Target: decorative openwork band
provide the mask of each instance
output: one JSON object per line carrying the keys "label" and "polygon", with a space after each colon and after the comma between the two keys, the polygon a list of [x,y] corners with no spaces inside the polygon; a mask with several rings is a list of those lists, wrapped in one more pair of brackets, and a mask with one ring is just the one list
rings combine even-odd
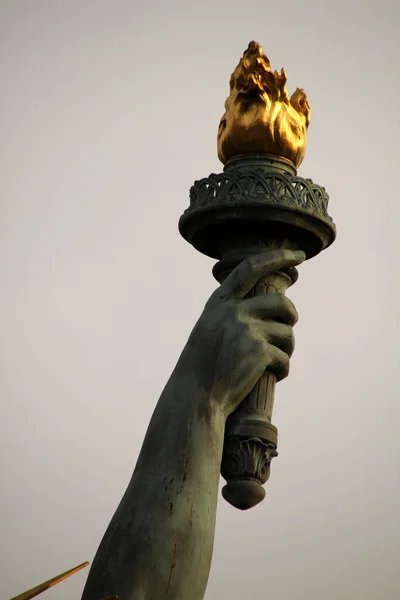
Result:
{"label": "decorative openwork band", "polygon": [[184,213],[192,213],[198,209],[231,207],[236,205],[257,206],[273,206],[281,208],[296,209],[320,219],[333,221],[327,212],[329,197],[324,188],[314,183],[309,179],[304,179],[296,175],[294,176],[284,173],[273,172],[262,168],[245,169],[233,169],[220,174],[213,174],[194,183],[190,190],[190,206]]}

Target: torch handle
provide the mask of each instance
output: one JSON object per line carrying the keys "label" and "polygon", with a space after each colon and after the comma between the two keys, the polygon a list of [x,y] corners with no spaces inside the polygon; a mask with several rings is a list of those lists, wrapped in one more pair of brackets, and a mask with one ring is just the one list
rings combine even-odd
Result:
{"label": "torch handle", "polygon": [[[226,422],[224,446],[221,468],[221,473],[227,482],[222,491],[224,498],[232,505],[243,510],[250,508],[262,501],[265,496],[265,491],[262,485],[268,480],[270,473],[270,464],[273,457],[277,455],[277,429],[271,422],[274,400],[276,377],[271,371],[266,370],[252,390]],[[284,294],[286,290],[292,283],[292,279],[288,274],[279,272],[261,279],[249,295],[280,293]]]}

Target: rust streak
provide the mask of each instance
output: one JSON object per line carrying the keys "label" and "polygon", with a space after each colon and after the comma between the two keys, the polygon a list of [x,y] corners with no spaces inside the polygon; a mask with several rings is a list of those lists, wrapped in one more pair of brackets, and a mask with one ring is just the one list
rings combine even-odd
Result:
{"label": "rust streak", "polygon": [[192,521],[193,515],[193,504],[194,504],[192,500],[190,508],[190,524],[191,528],[193,525],[193,519]]}
{"label": "rust streak", "polygon": [[183,481],[184,483],[187,478],[187,471],[190,460],[190,459],[188,456],[185,460],[184,467]]}
{"label": "rust streak", "polygon": [[171,564],[170,569],[168,582],[167,587],[167,593],[168,593],[171,581],[173,569],[175,568],[176,564],[177,545],[178,541],[178,529],[176,532],[173,551]]}

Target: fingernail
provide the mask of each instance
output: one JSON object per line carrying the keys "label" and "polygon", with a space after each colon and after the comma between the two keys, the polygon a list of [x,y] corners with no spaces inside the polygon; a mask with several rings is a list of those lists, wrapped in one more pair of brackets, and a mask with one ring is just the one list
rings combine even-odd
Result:
{"label": "fingernail", "polygon": [[294,251],[293,253],[296,259],[297,259],[302,262],[303,261],[306,259],[306,254],[302,251]]}

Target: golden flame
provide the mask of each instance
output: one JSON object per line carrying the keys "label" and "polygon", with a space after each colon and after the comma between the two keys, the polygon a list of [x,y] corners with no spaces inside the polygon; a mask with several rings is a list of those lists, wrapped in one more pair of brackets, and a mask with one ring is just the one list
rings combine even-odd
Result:
{"label": "golden flame", "polygon": [[305,156],[307,130],[310,120],[310,107],[305,92],[298,87],[290,99],[286,88],[287,76],[283,67],[280,73],[276,71],[272,72],[270,62],[257,42],[251,41],[230,79],[230,94],[225,103],[225,112],[220,122],[218,133],[218,156],[222,163],[237,155],[253,153],[265,153],[286,158],[298,167]]}

